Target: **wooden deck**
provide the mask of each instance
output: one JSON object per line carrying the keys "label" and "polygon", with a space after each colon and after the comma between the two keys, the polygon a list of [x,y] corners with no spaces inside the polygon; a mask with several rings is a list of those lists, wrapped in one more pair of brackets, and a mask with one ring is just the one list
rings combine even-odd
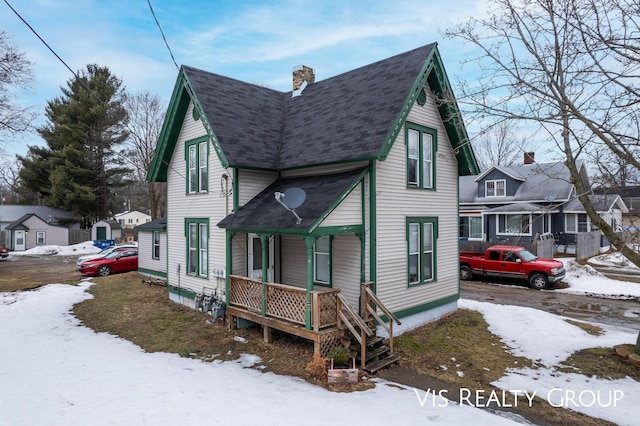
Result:
{"label": "wooden deck", "polygon": [[321,354],[325,353],[337,344],[338,334],[338,299],[339,289],[328,289],[314,290],[308,295],[306,289],[300,287],[268,282],[263,284],[261,281],[245,277],[230,275],[229,302],[227,312],[230,328],[234,323],[234,318],[242,318],[263,325],[265,342],[271,341],[271,330],[275,329],[314,341],[314,351]]}

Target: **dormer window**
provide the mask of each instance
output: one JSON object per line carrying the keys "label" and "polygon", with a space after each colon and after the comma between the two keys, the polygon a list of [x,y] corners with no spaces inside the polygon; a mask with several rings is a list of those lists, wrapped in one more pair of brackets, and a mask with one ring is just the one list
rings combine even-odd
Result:
{"label": "dormer window", "polygon": [[501,179],[499,180],[489,180],[485,181],[485,197],[506,197],[506,180]]}

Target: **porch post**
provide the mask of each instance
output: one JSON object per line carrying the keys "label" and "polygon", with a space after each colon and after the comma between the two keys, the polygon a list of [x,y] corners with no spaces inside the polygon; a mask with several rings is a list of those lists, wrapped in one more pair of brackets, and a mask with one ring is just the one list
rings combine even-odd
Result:
{"label": "porch post", "polygon": [[315,241],[315,237],[303,237],[307,250],[307,275],[306,314],[306,329],[312,329],[312,305],[313,277],[313,249]]}
{"label": "porch post", "polygon": [[261,242],[262,268],[262,291],[261,310],[261,314],[263,317],[266,316],[267,304],[267,298],[266,283],[268,279],[268,259],[269,261],[268,251],[269,235],[260,234],[259,237]]}
{"label": "porch post", "polygon": [[230,276],[232,273],[232,258],[233,260],[232,251],[233,246],[232,241],[235,233],[227,229],[226,232],[226,242],[225,275],[225,302],[228,307],[230,303]]}

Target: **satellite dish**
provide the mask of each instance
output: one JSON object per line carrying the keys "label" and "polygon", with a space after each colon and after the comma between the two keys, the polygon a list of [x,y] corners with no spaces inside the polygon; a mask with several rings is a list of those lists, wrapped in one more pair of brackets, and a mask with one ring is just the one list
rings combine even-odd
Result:
{"label": "satellite dish", "polygon": [[283,192],[275,192],[275,197],[276,201],[283,205],[285,208],[293,213],[297,220],[296,224],[300,224],[302,220],[298,215],[295,210],[303,204],[306,198],[306,194],[304,190],[300,188],[295,187],[287,189]]}

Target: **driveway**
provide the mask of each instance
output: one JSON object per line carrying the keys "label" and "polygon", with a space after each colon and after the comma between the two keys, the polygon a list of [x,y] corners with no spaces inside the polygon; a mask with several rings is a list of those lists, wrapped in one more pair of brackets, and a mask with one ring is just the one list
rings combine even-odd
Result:
{"label": "driveway", "polygon": [[540,291],[531,289],[518,284],[508,285],[495,282],[485,282],[478,280],[471,281],[461,281],[461,298],[491,303],[529,307],[577,319],[582,319],[612,325],[628,327],[640,331],[640,307],[639,300],[626,300],[602,298],[590,296],[565,293],[551,289]]}

